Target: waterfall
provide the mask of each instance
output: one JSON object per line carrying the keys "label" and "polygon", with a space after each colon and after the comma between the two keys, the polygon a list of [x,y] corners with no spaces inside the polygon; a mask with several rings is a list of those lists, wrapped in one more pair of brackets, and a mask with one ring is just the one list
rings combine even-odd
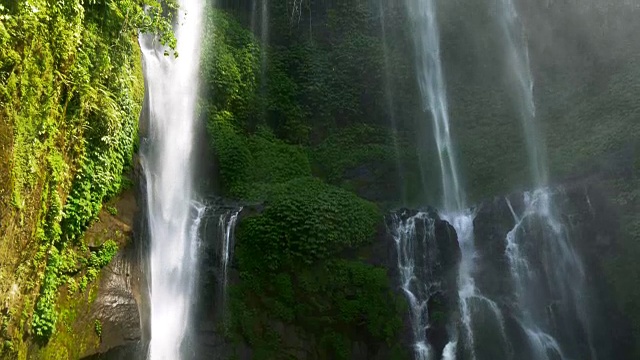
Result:
{"label": "waterfall", "polygon": [[[584,268],[579,257],[571,245],[568,228],[559,220],[552,203],[553,194],[546,188],[524,193],[524,213],[518,216],[514,216],[515,226],[507,235],[506,255],[509,261],[518,311],[519,323],[527,336],[535,360],[556,359],[569,359],[578,355],[582,358],[596,358],[592,343],[584,292],[586,281],[586,276]],[[568,352],[574,355],[565,357],[563,347],[572,348],[581,343],[586,343],[587,350],[574,349]],[[513,209],[510,201],[506,199],[508,206]]]}
{"label": "waterfall", "polygon": [[413,26],[418,81],[423,99],[424,105],[429,111],[432,119],[439,160],[443,193],[442,207],[447,211],[456,211],[465,208],[464,192],[461,188],[453,142],[451,138],[446,88],[440,55],[440,42],[436,11],[434,0],[407,0],[407,10]]}
{"label": "waterfall", "polygon": [[[465,195],[461,185],[455,154],[454,144],[451,138],[446,89],[442,67],[438,24],[434,0],[407,0],[407,7],[413,26],[418,74],[418,79],[425,107],[429,110],[432,120],[440,167],[443,196],[441,217],[452,224],[457,233],[462,256],[458,278],[458,292],[463,334],[454,334],[445,354],[447,358],[455,358],[453,347],[457,347],[458,337],[462,337],[464,348],[470,359],[475,359],[474,329],[473,324],[474,314],[488,308],[494,316],[504,334],[503,317],[497,304],[481,294],[475,285],[474,274],[476,256],[473,221],[476,214],[470,210],[465,210]],[[479,302],[484,306],[473,306]],[[430,281],[421,277],[420,281]]]}
{"label": "waterfall", "polygon": [[[267,88],[267,70],[269,55],[269,0],[251,0],[250,21],[250,27],[251,31],[260,41],[260,68],[259,87],[262,98],[266,97]],[[260,115],[263,119],[266,119],[267,113],[266,103],[262,101],[259,105]]]}
{"label": "waterfall", "polygon": [[453,341],[446,345],[443,353],[442,360],[455,360],[456,356],[457,342]]}
{"label": "waterfall", "polygon": [[[528,338],[535,360],[542,360],[558,358],[565,359],[561,343],[549,333],[567,339],[566,346],[586,340],[589,350],[580,354],[581,358],[597,358],[592,343],[587,307],[584,297],[586,279],[582,263],[572,247],[568,234],[554,207],[551,191],[547,188],[548,178],[545,148],[536,123],[536,110],[534,96],[534,86],[525,34],[513,0],[501,0],[497,11],[504,39],[508,75],[519,112],[527,146],[532,181],[537,190],[524,195],[525,210],[523,215],[517,217],[511,203],[507,201],[515,220],[515,226],[508,234],[506,252],[510,265],[519,310],[520,322]],[[537,228],[539,232],[535,239],[528,236],[527,232]],[[568,325],[560,326],[559,322],[578,323],[579,327]],[[535,241],[535,250],[531,242]]]}
{"label": "waterfall", "polygon": [[220,215],[218,225],[220,233],[219,235],[221,240],[220,259],[221,287],[220,294],[221,292],[221,306],[223,313],[226,309],[228,277],[228,265],[233,256],[234,236],[236,224],[238,216],[242,210],[242,207],[236,210],[229,211]]}
{"label": "waterfall", "polygon": [[[461,187],[454,148],[450,132],[446,87],[441,62],[439,31],[434,0],[407,0],[407,8],[413,27],[417,74],[424,107],[430,112],[439,161],[443,196],[442,204],[446,219],[450,221],[458,233],[463,257],[459,275],[459,287],[460,307],[463,317],[468,347],[472,348],[471,317],[469,313],[468,298],[475,293],[471,272],[474,252],[473,245],[473,216],[462,211],[465,206],[464,193]],[[414,332],[416,344],[416,349],[425,349],[416,353],[416,359],[430,359],[429,345],[423,342],[423,334]],[[423,306],[422,303],[414,303],[408,293],[412,309],[413,322],[422,326],[423,318],[416,318],[416,314],[425,310],[415,309],[416,306]],[[419,276],[418,281],[427,282],[436,280]],[[452,356],[451,348],[448,348],[449,356]],[[412,252],[407,256],[416,256]],[[424,306],[428,303],[424,299]]]}
{"label": "waterfall", "polygon": [[[428,314],[427,303],[433,288],[437,286],[437,280],[433,275],[431,265],[437,263],[437,257],[434,252],[435,248],[434,221],[425,212],[420,212],[403,220],[398,214],[393,214],[390,232],[395,240],[400,277],[401,287],[407,298],[410,306],[411,324],[412,334],[414,338],[414,351],[416,360],[426,360],[431,359],[432,349],[426,338],[426,330],[428,326]],[[422,226],[422,236],[418,236],[416,225]]]}
{"label": "waterfall", "polygon": [[269,0],[262,0],[261,13],[261,22],[260,37],[262,50],[261,55],[261,81],[264,87],[266,80],[267,52],[266,51],[269,41]]}
{"label": "waterfall", "polygon": [[150,331],[149,358],[174,360],[182,358],[181,345],[188,331],[189,318],[196,275],[198,235],[200,222],[205,212],[205,207],[196,201],[197,197],[194,188],[194,162],[192,156],[196,126],[196,100],[198,89],[198,70],[204,0],[181,0],[176,29],[178,58],[164,55],[166,49],[159,44],[156,37],[149,35],[140,35],[140,41],[143,53],[144,69],[147,88],[145,104],[149,114],[147,135],[142,139],[141,158],[147,184],[148,219],[150,238],[149,268],[150,288]]}
{"label": "waterfall", "polygon": [[[269,0],[251,0],[251,12],[250,29],[260,40],[261,51],[260,55],[261,69],[261,86],[265,87],[266,77],[266,70],[268,58],[267,50],[269,43]],[[260,8],[258,11],[258,3],[260,3]]]}
{"label": "waterfall", "polygon": [[530,164],[530,169],[533,182],[536,187],[544,186],[548,179],[548,172],[546,162],[546,155],[535,119],[536,115],[536,109],[534,97],[534,83],[531,71],[528,49],[524,30],[520,22],[513,0],[500,0],[497,11],[499,15],[501,28],[504,38],[508,75],[513,86],[513,92],[524,132]]}

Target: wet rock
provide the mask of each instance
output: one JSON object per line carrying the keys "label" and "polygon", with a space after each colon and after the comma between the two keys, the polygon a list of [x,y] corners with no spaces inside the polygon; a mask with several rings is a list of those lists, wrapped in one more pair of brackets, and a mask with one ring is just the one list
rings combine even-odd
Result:
{"label": "wet rock", "polygon": [[132,274],[134,278],[140,275],[134,271],[135,265],[131,263],[125,253],[120,253],[104,271],[97,297],[92,306],[94,317],[101,322],[102,330],[101,340],[98,352],[105,352],[112,348],[139,342],[141,338],[140,316],[138,308],[138,302],[134,294]]}
{"label": "wet rock", "polygon": [[[397,294],[406,299],[406,295],[401,286],[399,273],[396,241],[391,234],[399,223],[407,224],[410,219],[415,223],[415,234],[411,244],[414,254],[414,271],[425,287],[418,287],[411,290],[417,298],[427,300],[426,313],[421,315],[430,318],[429,325],[425,331],[427,340],[432,347],[436,358],[440,358],[446,345],[452,340],[454,335],[450,331],[450,326],[459,316],[457,280],[458,276],[458,268],[461,258],[461,252],[456,232],[452,225],[441,219],[434,208],[427,208],[421,211],[413,209],[400,209],[387,216],[387,223],[389,248],[394,250],[387,252],[387,262],[390,276],[397,285]],[[402,336],[404,349],[413,349],[415,341],[412,326],[412,319],[409,310],[403,317],[404,324]]]}

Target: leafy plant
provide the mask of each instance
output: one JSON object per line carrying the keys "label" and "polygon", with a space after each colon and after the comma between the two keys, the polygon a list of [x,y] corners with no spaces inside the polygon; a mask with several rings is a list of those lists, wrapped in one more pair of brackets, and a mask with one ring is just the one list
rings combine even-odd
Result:
{"label": "leafy plant", "polygon": [[107,212],[113,216],[116,216],[118,213],[118,209],[113,206],[107,206],[106,208]]}
{"label": "leafy plant", "polygon": [[94,322],[94,330],[97,336],[101,338],[102,336],[102,322],[98,319],[97,318]]}

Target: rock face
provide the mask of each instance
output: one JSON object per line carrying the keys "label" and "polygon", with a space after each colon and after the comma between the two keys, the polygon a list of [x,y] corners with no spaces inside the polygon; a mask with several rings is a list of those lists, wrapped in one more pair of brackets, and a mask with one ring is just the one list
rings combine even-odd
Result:
{"label": "rock face", "polygon": [[[620,221],[610,190],[596,179],[591,178],[573,182],[549,191],[557,220],[565,238],[578,256],[584,276],[584,288],[579,291],[579,305],[567,299],[555,298],[556,290],[542,286],[533,300],[543,304],[544,311],[536,315],[559,344],[565,355],[579,358],[620,359],[634,359],[632,322],[623,314],[616,301],[608,269],[612,260],[617,262],[623,239]],[[545,269],[541,274],[551,274],[566,265],[554,262],[545,249],[545,241],[552,241],[548,220],[532,214],[518,229],[514,230],[517,221],[521,219],[527,205],[522,192],[486,201],[477,206],[474,224],[474,235],[476,248],[474,278],[478,293],[494,301],[502,316],[501,324],[497,323],[490,311],[482,301],[470,305],[476,309],[472,327],[475,340],[475,355],[477,359],[535,359],[530,336],[522,325],[522,315],[516,308],[516,293],[510,260],[507,251],[507,235],[512,231],[520,237],[522,250],[530,253],[529,261],[532,268]],[[425,235],[429,232],[428,222],[418,222],[415,229],[416,252],[423,256],[416,259],[415,266],[421,281],[427,283],[428,293],[420,294],[420,289],[409,287],[414,294],[426,296],[430,321],[425,335],[440,359],[444,347],[452,339],[447,327],[459,326],[460,320],[457,287],[457,277],[460,254],[455,231],[451,225],[439,219],[433,209],[426,212],[433,223],[434,242],[424,242]],[[372,248],[370,260],[375,265],[384,266],[395,283],[399,294],[403,293],[398,268],[397,247],[391,230],[379,233],[379,240]],[[403,209],[390,215],[387,220],[388,229],[418,215],[417,211]],[[404,317],[403,347],[411,349],[414,339],[409,312]],[[458,359],[468,359],[458,343]]]}
{"label": "rock face", "polygon": [[[408,301],[409,307],[407,314],[403,317],[405,322],[403,338],[406,343],[405,348],[411,349],[420,335],[414,333],[419,317],[429,320],[429,325],[425,330],[426,339],[433,348],[436,358],[441,358],[444,347],[454,338],[449,329],[459,316],[457,282],[458,268],[461,258],[461,253],[455,229],[447,222],[441,219],[433,208],[422,212],[416,210],[402,209],[387,216],[387,234],[377,244],[387,244],[392,250],[387,252],[386,256],[374,255],[374,259],[388,268],[388,272],[394,280],[399,295],[406,297],[409,291],[418,303],[427,302],[426,308],[412,308],[411,301]],[[416,280],[409,281],[406,271],[411,269]],[[405,272],[403,276],[400,267]]]}
{"label": "rock face", "polygon": [[[139,162],[135,161],[134,175],[138,188],[127,192],[119,198],[115,205],[117,211],[116,222],[105,222],[101,219],[97,224],[103,223],[105,229],[112,231],[119,225],[124,226],[126,240],[121,245],[121,250],[107,267],[103,269],[96,299],[91,305],[90,318],[101,322],[101,330],[99,346],[86,352],[83,359],[106,359],[110,360],[131,359],[142,359],[147,352],[146,345],[148,341],[148,293],[145,272],[145,256],[147,228],[144,213],[146,208],[144,196],[145,192],[145,183]],[[92,228],[87,233],[91,234]]]}
{"label": "rock face", "polygon": [[98,346],[85,352],[84,359],[135,359],[144,353],[142,317],[145,301],[144,297],[146,293],[142,290],[146,281],[143,272],[139,244],[131,231],[135,212],[135,201],[132,194],[128,194],[118,203],[125,206],[118,206],[118,216],[128,229],[125,236],[129,239],[109,265],[102,270],[99,284],[95,300],[91,303],[88,315],[78,320],[93,326],[94,320],[99,322],[101,327],[100,340]]}
{"label": "rock face", "polygon": [[[588,286],[583,296],[587,299],[592,345],[599,359],[632,359],[633,343],[632,324],[618,308],[607,270],[608,262],[620,256],[622,237],[619,210],[611,201],[612,194],[600,179],[588,178],[572,182],[552,192],[559,219],[568,230],[568,238],[583,262]],[[491,327],[490,320],[476,322],[477,359],[498,359],[511,357],[525,360],[532,359],[530,354],[521,350],[529,346],[527,337],[513,312],[513,282],[509,274],[510,263],[505,251],[507,235],[515,225],[514,214],[522,214],[526,205],[520,192],[486,201],[478,205],[474,225],[476,252],[475,282],[480,292],[497,303],[504,316],[504,330],[510,340],[506,344],[497,331],[482,331]],[[102,337],[98,347],[86,353],[87,359],[136,359],[146,353],[145,318],[145,282],[141,270],[145,242],[138,240],[123,249],[111,265],[104,270],[98,295],[86,320],[100,319],[102,323]],[[421,240],[433,235],[416,253],[426,255],[417,259],[417,265],[429,272],[427,298],[429,325],[425,336],[439,359],[446,344],[452,340],[451,325],[460,321],[457,287],[458,264],[461,256],[454,227],[439,218],[435,209],[428,209],[416,228],[415,238]],[[218,199],[204,227],[200,273],[201,291],[198,296],[194,324],[194,331],[187,341],[196,359],[225,359],[235,356],[240,359],[251,359],[254,355],[249,347],[234,348],[225,338],[221,326],[224,303],[220,291],[222,276],[219,268],[221,235],[219,224],[220,214],[237,209],[237,204],[226,204]],[[344,255],[363,259],[369,264],[385,268],[398,296],[404,297],[398,264],[398,247],[393,235],[393,216],[402,223],[419,214],[417,210],[400,209],[387,216],[385,226],[380,224],[375,242],[357,253]],[[312,358],[317,355],[304,350],[313,347],[315,340],[302,337],[297,329],[280,323],[273,326],[287,342],[302,350],[295,354],[298,359]],[[390,359],[389,349],[383,344],[374,348],[364,343],[352,343],[352,359]],[[413,349],[414,340],[410,312],[408,308],[402,316],[404,324],[399,341],[402,349]],[[528,241],[534,245],[541,230],[534,221],[528,231]],[[144,222],[133,228],[137,239],[143,238]],[[239,280],[232,264],[228,274],[230,284]],[[260,206],[248,207],[241,217],[260,210]],[[574,341],[579,347],[570,351],[582,352],[581,341]],[[120,218],[130,217],[127,212],[119,209]],[[550,312],[557,305],[549,303]],[[458,359],[465,359],[464,354],[459,354]]]}
{"label": "rock face", "polygon": [[105,271],[101,283],[96,300],[93,305],[94,316],[101,321],[102,331],[99,351],[104,352],[112,348],[137,342],[141,340],[140,317],[138,307],[139,294],[133,294],[138,291],[134,285],[140,273],[135,270],[136,264],[128,256],[129,254],[125,251],[112,261]]}
{"label": "rock face", "polygon": [[[225,338],[222,324],[224,315],[224,298],[220,290],[223,280],[220,265],[220,245],[223,235],[219,220],[221,215],[238,209],[237,204],[227,204],[221,202],[213,207],[204,228],[200,272],[200,292],[198,296],[194,319],[194,331],[189,340],[195,359],[227,359],[233,357],[240,359],[251,359],[254,355],[249,346],[235,346]],[[433,237],[432,241],[437,245],[438,263],[427,264],[435,274],[434,283],[438,283],[429,296],[429,316],[437,320],[429,330],[427,335],[439,354],[451,338],[447,327],[457,314],[457,265],[461,259],[455,231],[452,226],[438,217],[432,209],[416,232],[418,237]],[[380,224],[374,243],[356,253],[348,253],[342,254],[348,258],[357,257],[372,265],[385,268],[398,297],[405,298],[399,276],[397,246],[395,240],[387,226]],[[287,345],[288,351],[298,359],[311,359],[321,356],[315,352],[317,339],[310,338],[294,326],[274,321],[273,328]],[[370,344],[362,342],[353,342],[351,346],[351,358],[364,360],[377,359],[381,360],[392,358],[392,349],[386,344]],[[401,343],[401,348],[410,351],[413,347],[413,338],[410,315],[408,307],[402,317],[404,325],[402,332],[398,339]],[[239,281],[237,272],[231,263],[228,274],[228,283],[234,283]],[[239,221],[245,216],[260,210],[260,206],[249,206],[240,214]],[[403,220],[413,216],[419,212],[405,209],[397,212]]]}

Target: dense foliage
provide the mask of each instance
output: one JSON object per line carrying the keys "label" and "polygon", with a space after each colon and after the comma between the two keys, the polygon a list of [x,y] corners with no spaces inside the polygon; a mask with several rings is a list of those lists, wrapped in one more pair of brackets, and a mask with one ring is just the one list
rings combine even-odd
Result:
{"label": "dense foliage", "polygon": [[[394,203],[405,202],[410,199],[417,204],[423,197],[415,143],[426,141],[409,130],[422,115],[417,85],[411,78],[410,36],[402,25],[405,20],[402,5],[377,3],[357,0],[333,5],[326,2],[301,2],[302,9],[295,21],[289,16],[290,2],[270,2],[267,11],[270,16],[264,20],[259,13],[247,13],[247,2],[229,3],[228,7],[235,18],[246,19],[254,32],[243,31],[243,26],[220,15],[210,15],[210,27],[229,30],[208,32],[204,43],[217,45],[205,47],[205,63],[216,63],[216,66],[204,66],[205,89],[211,100],[208,107],[210,131],[214,117],[217,124],[228,122],[237,134],[250,136],[258,132],[276,138],[287,144],[301,145],[308,151],[313,174],[371,200]],[[245,177],[225,167],[232,162],[220,160],[223,187],[228,194],[231,185],[226,180],[231,177]],[[218,153],[228,150],[226,136],[221,136],[215,147]],[[241,150],[232,155],[242,162],[246,154]]]}
{"label": "dense foliage", "polygon": [[[239,199],[263,203],[260,211],[242,220],[237,229],[235,257],[241,280],[230,288],[230,317],[225,325],[231,339],[250,345],[257,359],[291,358],[305,352],[313,357],[344,359],[350,358],[353,342],[364,342],[373,352],[384,344],[388,348],[394,347],[401,325],[401,304],[392,291],[385,270],[364,263],[364,259],[343,258],[345,251],[353,252],[370,245],[383,218],[376,205],[359,197],[338,179],[346,169],[359,166],[363,160],[395,162],[393,136],[385,128],[354,125],[351,137],[338,135],[335,121],[349,117],[356,123],[368,109],[360,101],[359,93],[366,84],[352,83],[349,74],[332,75],[333,61],[330,56],[317,63],[319,54],[326,50],[301,37],[288,44],[258,44],[255,36],[231,15],[221,10],[211,10],[208,15],[208,28],[202,68],[205,95],[203,102],[211,144],[217,161],[221,194]],[[344,45],[342,51],[358,54],[364,49],[379,46],[379,42],[362,39]],[[357,144],[356,136],[363,133],[380,135],[365,144]],[[319,145],[313,145],[313,139],[329,131],[337,133]],[[331,99],[325,99],[333,86],[346,90],[344,98],[334,91]],[[341,157],[335,168],[325,168],[317,163],[328,164],[337,157]],[[296,328],[296,336],[287,335],[287,328]],[[302,349],[295,342],[307,343],[308,350]]]}
{"label": "dense foliage", "polygon": [[[115,254],[118,245],[109,240],[97,250],[91,252],[81,238],[85,229],[96,218],[104,200],[119,193],[126,184],[124,174],[132,163],[132,155],[137,139],[138,118],[144,93],[139,52],[136,40],[139,31],[157,33],[161,42],[170,47],[175,46],[170,17],[176,6],[173,1],[103,0],[42,1],[2,1],[0,5],[0,138],[3,158],[0,168],[8,170],[1,180],[7,186],[0,194],[1,231],[3,236],[16,239],[15,243],[2,243],[4,254],[13,252],[18,260],[16,264],[2,269],[15,273],[0,277],[26,286],[18,290],[23,296],[10,299],[9,316],[14,326],[4,337],[18,337],[24,330],[45,343],[56,330],[58,289],[66,284],[72,292],[84,290]],[[32,293],[40,293],[33,305]],[[2,281],[3,292],[9,284]],[[21,323],[16,327],[23,307]]]}
{"label": "dense foliage", "polygon": [[265,208],[260,215],[248,218],[242,222],[239,228],[238,237],[243,244],[242,255],[238,255],[241,268],[257,273],[269,270],[290,269],[302,265],[310,265],[338,254],[345,248],[356,248],[370,241],[381,218],[381,214],[373,204],[359,198],[355,195],[344,190],[325,184],[314,178],[299,178],[294,180],[273,186],[269,189],[265,199]]}
{"label": "dense foliage", "polygon": [[399,304],[390,291],[386,272],[356,260],[338,260],[344,250],[358,248],[370,242],[381,215],[373,204],[367,202],[344,190],[327,185],[315,178],[299,178],[273,187],[267,195],[263,212],[243,220],[238,228],[236,258],[242,281],[232,289],[232,318],[229,328],[255,348],[261,359],[284,358],[291,341],[270,329],[274,320],[301,327],[306,336],[313,336],[319,342],[311,352],[320,352],[322,358],[350,358],[351,342],[361,340],[372,344],[388,342],[390,346],[400,327]]}
{"label": "dense foliage", "polygon": [[[233,315],[229,330],[234,338],[249,344],[255,352],[255,359],[282,359],[295,358],[352,359],[352,344],[357,341],[366,344],[373,351],[385,346],[392,348],[389,359],[403,359],[405,355],[399,345],[397,335],[402,323],[398,314],[405,310],[400,302],[390,292],[387,273],[383,270],[360,262],[335,259],[309,268],[298,268],[296,272],[284,271],[258,276],[245,274],[240,283],[231,289],[231,310]],[[293,328],[289,332],[283,331],[280,323]]]}

